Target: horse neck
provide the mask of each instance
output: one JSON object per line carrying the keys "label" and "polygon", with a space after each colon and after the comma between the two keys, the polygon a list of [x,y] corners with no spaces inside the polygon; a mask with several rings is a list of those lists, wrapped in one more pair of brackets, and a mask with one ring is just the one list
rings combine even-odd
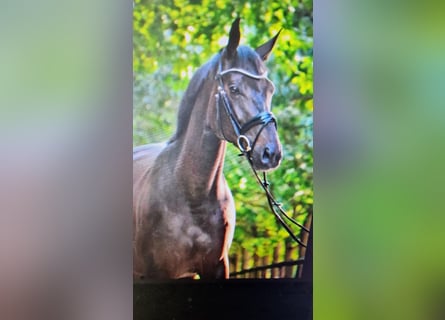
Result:
{"label": "horse neck", "polygon": [[226,142],[220,139],[210,130],[209,123],[210,119],[214,118],[214,112],[210,98],[215,90],[214,89],[201,92],[196,100],[191,112],[190,121],[182,138],[177,141],[179,150],[180,150],[176,167],[177,174],[189,197],[197,200],[208,199],[213,197],[220,198],[224,191],[222,187],[223,171],[223,167],[226,148]]}

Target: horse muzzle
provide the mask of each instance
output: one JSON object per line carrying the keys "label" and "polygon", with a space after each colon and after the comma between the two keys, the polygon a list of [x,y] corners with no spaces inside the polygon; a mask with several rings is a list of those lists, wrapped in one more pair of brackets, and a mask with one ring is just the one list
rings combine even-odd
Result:
{"label": "horse muzzle", "polygon": [[266,171],[271,170],[276,168],[280,165],[282,157],[282,151],[281,144],[278,142],[274,143],[267,143],[264,145],[259,144],[252,150],[251,157],[251,162],[255,170]]}

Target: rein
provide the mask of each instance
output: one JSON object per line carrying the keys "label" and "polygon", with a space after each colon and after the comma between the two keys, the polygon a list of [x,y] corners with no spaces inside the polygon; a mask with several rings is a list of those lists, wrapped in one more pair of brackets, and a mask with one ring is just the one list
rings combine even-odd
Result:
{"label": "rein", "polygon": [[[311,232],[308,229],[289,216],[283,209],[281,204],[277,202],[269,187],[270,183],[268,182],[266,172],[263,172],[263,179],[261,179],[259,174],[254,168],[251,155],[258,138],[262,131],[269,123],[273,123],[277,127],[276,117],[270,112],[264,111],[255,116],[242,125],[239,122],[227,96],[224,86],[222,76],[229,73],[234,72],[239,73],[250,78],[258,80],[265,79],[272,83],[268,78],[266,72],[260,75],[256,75],[242,69],[236,68],[232,68],[222,71],[221,62],[218,68],[218,72],[215,78],[219,83],[216,96],[217,117],[219,118],[221,132],[227,141],[221,125],[219,106],[222,101],[225,111],[229,118],[237,138],[237,145],[241,152],[240,156],[245,156],[252,170],[257,181],[264,191],[268,202],[269,207],[272,212],[280,223],[292,238],[295,241],[302,246],[307,247],[294,233],[284,218],[307,233]],[[255,126],[261,126],[252,143],[245,134]]]}
{"label": "rein", "polygon": [[275,216],[279,222],[285,229],[295,242],[296,241],[300,246],[307,247],[293,232],[290,227],[283,218],[283,216],[289,220],[293,224],[297,226],[304,231],[308,233],[311,231],[305,227],[287,214],[283,209],[281,203],[277,202],[271,191],[269,187],[270,183],[268,182],[266,172],[263,172],[263,181],[260,177],[258,173],[254,168],[251,160],[249,156],[244,153],[241,155],[246,155],[251,168],[257,181],[264,191],[268,202],[269,207],[272,212]]}

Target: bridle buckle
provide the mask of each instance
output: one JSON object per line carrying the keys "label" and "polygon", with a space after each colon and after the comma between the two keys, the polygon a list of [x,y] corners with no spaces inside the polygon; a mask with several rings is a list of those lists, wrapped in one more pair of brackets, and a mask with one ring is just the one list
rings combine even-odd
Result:
{"label": "bridle buckle", "polygon": [[[243,135],[239,135],[237,139],[237,145],[241,152],[246,153],[252,150],[250,140],[246,137],[248,136]],[[244,144],[246,145],[243,145]]]}

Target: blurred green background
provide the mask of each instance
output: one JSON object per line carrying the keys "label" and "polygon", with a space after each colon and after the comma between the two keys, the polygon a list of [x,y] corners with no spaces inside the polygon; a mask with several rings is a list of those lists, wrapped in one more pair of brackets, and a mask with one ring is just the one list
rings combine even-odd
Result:
{"label": "blurred green background", "polygon": [[[175,130],[176,114],[181,96],[195,70],[226,45],[231,24],[237,16],[241,17],[241,43],[256,47],[264,43],[282,28],[282,32],[267,64],[270,70],[269,75],[276,87],[272,109],[277,118],[279,134],[284,148],[284,155],[281,167],[269,175],[274,193],[289,214],[302,224],[309,222],[308,215],[312,212],[313,198],[312,178],[313,174],[313,161],[312,152],[313,72],[312,53],[313,39],[312,16],[312,1],[281,0],[277,1],[189,1],[183,0],[153,1],[135,0],[134,5],[133,64],[134,71],[133,146],[167,140]],[[237,217],[236,231],[231,249],[231,271],[249,268],[287,260],[296,260],[300,255],[298,247],[278,223],[268,208],[265,196],[255,181],[245,160],[238,156],[239,150],[229,145],[224,172],[235,198]],[[294,276],[295,270],[287,268],[281,276]]]}
{"label": "blurred green background", "polygon": [[[445,294],[445,193],[444,182],[445,142],[445,3],[441,1],[390,1],[314,0],[314,211],[314,319],[443,319]],[[7,250],[2,256],[2,276],[14,258],[9,254],[20,239],[21,250],[13,250],[28,259],[20,261],[19,283],[28,283],[22,290],[14,290],[21,316],[28,309],[31,318],[36,318],[35,297],[44,297],[45,306],[64,308],[68,314],[81,319],[98,318],[96,309],[107,310],[106,318],[127,319],[132,307],[131,250],[131,63],[133,14],[131,4],[120,1],[94,1],[58,2],[47,1],[0,2],[0,142],[1,146],[0,179],[2,243]],[[202,16],[220,37],[226,36],[236,10],[241,7],[243,42],[256,46],[284,25],[267,2],[250,3],[263,11],[257,16],[249,15],[246,6],[217,2],[201,4],[219,10]],[[305,37],[312,39],[309,26],[304,36],[305,15],[297,8],[293,28],[285,27],[269,64],[271,76],[278,86],[277,76],[299,65],[289,57],[284,72],[276,62],[287,43],[286,34],[299,44],[292,50],[303,50],[297,57],[305,57]],[[47,261],[47,275],[36,274],[36,262],[44,259],[49,247],[24,229],[37,226],[51,243],[62,246]],[[196,55],[204,63],[220,46],[219,41],[209,38],[202,47],[202,54],[185,52],[186,58],[168,59],[176,66]],[[167,68],[163,77],[179,77],[166,86],[153,87],[150,92],[181,85],[183,90],[187,82],[180,73]],[[134,143],[167,139],[170,133],[163,128],[159,131],[143,130],[146,135],[156,133],[153,137],[138,138]],[[146,56],[165,60],[175,53],[147,45],[153,52]],[[279,114],[279,97],[288,86],[279,85],[274,101],[275,111]],[[147,3],[146,15],[158,17],[155,2]],[[17,188],[17,176],[21,172],[27,173],[23,188]],[[305,113],[300,100],[294,99],[295,107],[292,112]],[[135,107],[141,106],[142,96],[135,91]],[[136,67],[134,82],[141,85],[140,73]],[[288,116],[282,112],[279,120],[281,129]],[[49,288],[53,285],[62,290],[54,296]],[[294,1],[293,8],[306,7],[305,3]],[[108,272],[120,264],[126,267],[113,273]],[[292,206],[286,197],[282,197],[288,211]],[[145,68],[157,67],[148,59]],[[294,139],[299,139],[300,130],[294,130]],[[146,71],[146,77],[162,74]],[[287,2],[277,2],[278,7],[285,8]],[[256,36],[262,38],[251,43],[249,39]],[[163,48],[173,42],[162,40]],[[27,279],[39,280],[40,287]],[[301,94],[293,86],[292,95]],[[199,44],[199,37],[189,43]],[[38,226],[28,221],[41,221]],[[261,25],[264,32],[255,32]],[[231,188],[238,188],[240,179]],[[134,2],[135,11],[141,5]]]}
{"label": "blurred green background", "polygon": [[315,193],[314,316],[318,319],[445,319],[445,190],[444,186],[445,140],[445,3],[437,1],[315,1],[314,85],[315,107],[314,117],[315,157]]}

